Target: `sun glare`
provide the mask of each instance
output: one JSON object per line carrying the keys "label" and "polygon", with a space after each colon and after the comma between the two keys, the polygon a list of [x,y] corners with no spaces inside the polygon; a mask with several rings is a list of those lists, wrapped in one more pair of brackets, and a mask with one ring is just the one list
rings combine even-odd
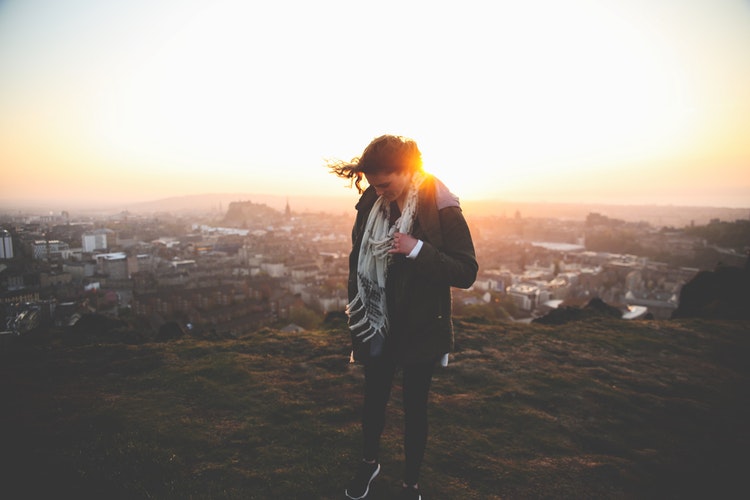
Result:
{"label": "sun glare", "polygon": [[[283,3],[226,0],[212,3],[187,1],[80,8],[98,22],[83,22],[81,12],[55,7],[55,31],[44,16],[20,2],[13,5],[18,17],[6,22],[0,59],[10,76],[0,82],[0,147],[17,171],[5,181],[20,182],[18,172],[33,170],[54,189],[68,178],[72,186],[103,184],[126,174],[157,192],[161,184],[188,193],[264,189],[282,195],[305,194],[314,186],[323,195],[343,195],[340,182],[325,172],[325,159],[356,157],[373,138],[388,132],[415,138],[423,152],[426,170],[439,176],[461,199],[506,198],[599,194],[607,184],[612,191],[638,185],[621,181],[639,175],[649,179],[655,191],[688,164],[698,186],[720,166],[726,177],[740,175],[746,190],[748,151],[745,138],[750,110],[746,89],[750,66],[741,62],[748,39],[740,7],[710,7],[691,2],[574,1],[499,2],[489,16],[486,1],[468,0],[459,6],[437,2],[382,1],[378,9],[365,11],[354,2],[299,2],[292,15]],[[53,51],[47,50],[58,35],[63,40]]]}
{"label": "sun glare", "polygon": [[[688,77],[669,52],[669,48],[658,32],[637,31],[625,13],[587,5],[586,9],[566,7],[556,7],[546,16],[537,16],[534,32],[529,35],[518,28],[502,36],[505,41],[523,41],[506,52],[499,48],[499,55],[508,58],[510,71],[484,75],[460,96],[462,107],[444,109],[447,120],[437,119],[433,110],[424,109],[422,122],[410,123],[424,153],[426,168],[442,178],[462,197],[481,198],[512,194],[516,189],[533,190],[535,184],[543,181],[561,190],[586,174],[637,163],[648,157],[666,157],[683,149],[695,134],[700,117],[694,115],[694,90],[688,84]],[[438,108],[446,104],[437,94],[431,101]]]}

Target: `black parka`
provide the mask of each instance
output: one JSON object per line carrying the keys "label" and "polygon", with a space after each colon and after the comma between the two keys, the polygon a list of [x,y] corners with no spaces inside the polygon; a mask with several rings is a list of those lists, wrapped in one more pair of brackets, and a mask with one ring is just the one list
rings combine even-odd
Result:
{"label": "black parka", "polygon": [[[401,365],[434,360],[453,349],[453,328],[451,316],[451,287],[468,288],[474,283],[478,269],[474,248],[469,229],[457,200],[445,203],[446,195],[452,197],[443,184],[433,176],[427,176],[420,188],[416,216],[411,235],[425,242],[416,259],[408,259],[403,255],[394,255],[388,269],[386,284],[386,296],[390,329],[386,339],[383,355],[391,357]],[[357,265],[362,236],[370,211],[378,197],[372,186],[365,190],[356,206],[357,214],[352,233],[353,248],[350,254],[348,292],[350,302],[357,294]],[[366,362],[369,355],[369,347],[352,336],[354,360]]]}

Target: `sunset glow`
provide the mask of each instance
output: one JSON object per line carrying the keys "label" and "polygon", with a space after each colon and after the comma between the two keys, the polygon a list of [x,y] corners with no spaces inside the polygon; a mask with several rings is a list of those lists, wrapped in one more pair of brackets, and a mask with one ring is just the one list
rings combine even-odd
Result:
{"label": "sunset glow", "polygon": [[387,132],[416,138],[424,154],[426,169],[438,175],[463,199],[674,204],[750,207],[750,3],[743,0],[638,0],[440,3],[421,1],[383,1],[371,4],[331,0],[318,2],[162,1],[100,2],[93,0],[8,0],[0,3],[0,193],[4,209],[25,203],[124,204],[186,194],[236,192],[293,195],[353,196],[324,167],[325,159],[356,157],[373,137]]}

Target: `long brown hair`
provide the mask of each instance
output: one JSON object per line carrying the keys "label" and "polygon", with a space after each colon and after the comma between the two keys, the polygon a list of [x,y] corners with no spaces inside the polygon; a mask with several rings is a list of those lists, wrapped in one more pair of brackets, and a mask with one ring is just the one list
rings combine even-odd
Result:
{"label": "long brown hair", "polygon": [[377,173],[410,172],[421,170],[423,166],[421,153],[416,143],[413,139],[395,135],[383,135],[372,140],[360,156],[353,159],[349,162],[335,160],[327,163],[329,171],[340,177],[350,180],[350,186],[354,185],[361,194],[364,190],[361,185],[362,180],[365,174]]}

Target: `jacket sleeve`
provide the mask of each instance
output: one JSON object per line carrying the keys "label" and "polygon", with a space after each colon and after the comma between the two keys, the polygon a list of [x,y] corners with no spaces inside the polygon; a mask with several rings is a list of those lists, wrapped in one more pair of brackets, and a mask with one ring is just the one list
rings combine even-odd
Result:
{"label": "jacket sleeve", "polygon": [[414,262],[416,272],[421,276],[435,283],[465,289],[470,287],[475,281],[478,270],[478,265],[470,232],[460,207],[450,206],[439,210],[440,229],[442,233],[442,245],[438,247],[428,241],[424,241],[423,246]]}

